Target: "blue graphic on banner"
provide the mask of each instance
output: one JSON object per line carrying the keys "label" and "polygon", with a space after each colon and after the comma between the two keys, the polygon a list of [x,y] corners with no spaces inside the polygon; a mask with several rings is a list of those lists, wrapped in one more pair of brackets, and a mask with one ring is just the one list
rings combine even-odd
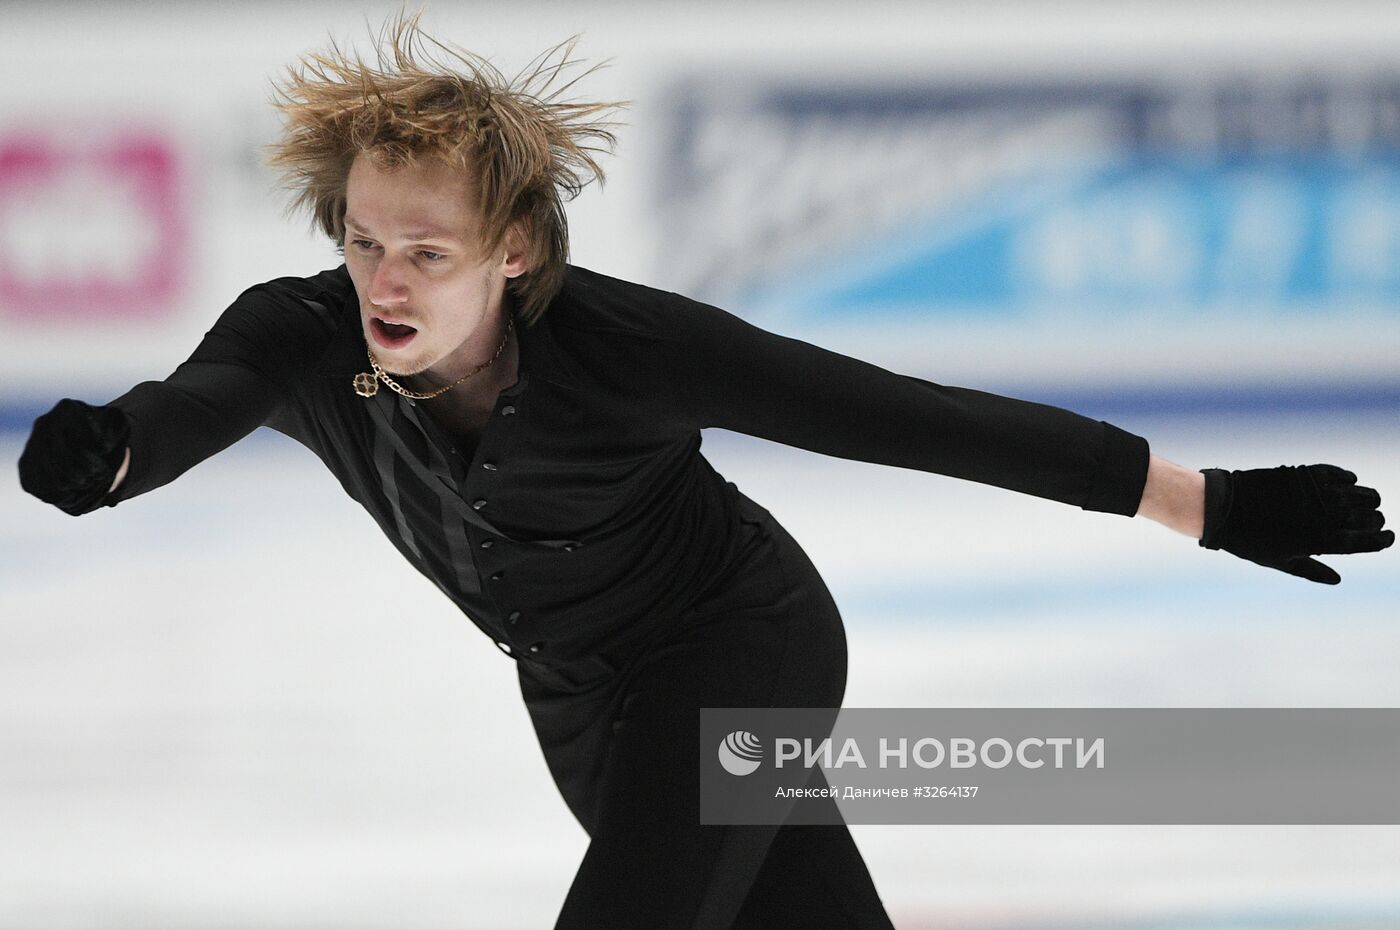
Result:
{"label": "blue graphic on banner", "polygon": [[1032,203],[1007,215],[1005,192],[993,191],[966,209],[989,217],[985,223],[959,231],[943,220],[894,232],[871,252],[902,255],[898,263],[866,270],[868,260],[844,263],[831,287],[804,297],[826,315],[898,310],[925,312],[1016,312],[1038,303],[1111,304],[1118,308],[1167,303],[1212,303],[1228,300],[1317,303],[1336,300],[1393,301],[1400,299],[1400,165],[1390,161],[1360,167],[1323,161],[1243,159],[1216,165],[1188,164],[1160,158],[1139,160],[1100,172],[1049,203]]}

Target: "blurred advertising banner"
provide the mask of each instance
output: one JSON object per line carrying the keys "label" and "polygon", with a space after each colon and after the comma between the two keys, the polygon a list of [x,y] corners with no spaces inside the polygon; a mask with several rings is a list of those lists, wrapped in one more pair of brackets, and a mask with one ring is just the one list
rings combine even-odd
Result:
{"label": "blurred advertising banner", "polygon": [[152,319],[172,314],[184,269],[185,219],[188,210],[179,181],[179,161],[174,143],[158,132],[115,126],[106,129],[33,123],[0,126],[0,315],[44,323],[66,320]]}
{"label": "blurred advertising banner", "polygon": [[662,184],[668,227],[666,259],[689,288],[765,324],[896,357],[939,343],[956,373],[958,346],[977,356],[979,373],[1040,383],[1087,376],[1117,383],[1198,375],[1275,384],[1300,376],[1317,380],[1395,383],[1400,366],[1400,79],[1190,79],[1183,68],[1179,78],[1107,80],[1052,78],[1005,83],[888,81],[832,84],[697,79],[678,85]]}

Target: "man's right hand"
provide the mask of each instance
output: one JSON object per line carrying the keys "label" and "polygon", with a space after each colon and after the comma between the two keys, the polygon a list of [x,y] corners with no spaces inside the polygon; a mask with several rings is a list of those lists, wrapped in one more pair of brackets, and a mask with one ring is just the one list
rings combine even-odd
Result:
{"label": "man's right hand", "polygon": [[62,399],[52,410],[38,418],[19,460],[20,483],[25,491],[75,516],[96,510],[112,488],[127,458],[130,428],[125,414],[118,408],[92,405],[72,399]]}

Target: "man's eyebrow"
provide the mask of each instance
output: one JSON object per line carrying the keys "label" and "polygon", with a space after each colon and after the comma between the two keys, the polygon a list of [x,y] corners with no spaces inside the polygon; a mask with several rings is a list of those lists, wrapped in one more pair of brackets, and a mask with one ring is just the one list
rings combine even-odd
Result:
{"label": "man's eyebrow", "polygon": [[[405,234],[405,238],[413,240],[434,239],[447,239],[459,241],[463,238],[459,233],[443,228],[432,226],[428,226],[419,229],[413,230]],[[373,234],[367,226],[347,214],[344,219],[344,226],[353,227],[368,234]]]}

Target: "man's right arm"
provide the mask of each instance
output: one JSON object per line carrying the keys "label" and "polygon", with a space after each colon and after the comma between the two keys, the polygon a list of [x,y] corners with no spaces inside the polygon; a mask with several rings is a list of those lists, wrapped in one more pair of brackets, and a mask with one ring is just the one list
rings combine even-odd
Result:
{"label": "man's right arm", "polygon": [[20,461],[21,483],[25,490],[75,516],[110,506],[168,483],[194,465],[224,449],[266,421],[287,396],[291,384],[325,347],[329,320],[283,290],[261,287],[244,292],[221,316],[189,358],[164,380],[143,382],[106,405],[95,406],[67,398],[37,420]]}

